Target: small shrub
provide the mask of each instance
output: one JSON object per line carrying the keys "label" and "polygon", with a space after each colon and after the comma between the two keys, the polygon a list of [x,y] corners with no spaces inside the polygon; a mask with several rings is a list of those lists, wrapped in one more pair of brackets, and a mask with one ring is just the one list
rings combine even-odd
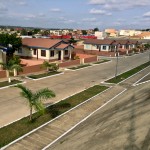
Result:
{"label": "small shrub", "polygon": [[78,56],[74,56],[74,60],[80,59],[80,57]]}

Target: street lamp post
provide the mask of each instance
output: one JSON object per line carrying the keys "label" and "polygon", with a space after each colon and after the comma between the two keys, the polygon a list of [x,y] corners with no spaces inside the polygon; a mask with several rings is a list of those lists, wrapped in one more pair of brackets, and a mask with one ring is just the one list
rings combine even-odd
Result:
{"label": "street lamp post", "polygon": [[149,47],[149,63],[150,61],[150,45]]}
{"label": "street lamp post", "polygon": [[115,78],[117,78],[118,68],[118,58],[119,52],[118,51],[119,43],[116,48],[116,60],[115,73]]}

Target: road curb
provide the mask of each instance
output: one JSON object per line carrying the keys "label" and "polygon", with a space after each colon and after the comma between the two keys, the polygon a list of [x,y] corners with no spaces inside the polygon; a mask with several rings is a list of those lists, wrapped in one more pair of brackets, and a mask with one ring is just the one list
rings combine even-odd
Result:
{"label": "road curb", "polygon": [[105,90],[100,93],[99,93],[92,97],[83,102],[76,106],[67,111],[53,119],[47,122],[40,126],[35,129],[34,129],[31,131],[22,136],[15,140],[5,146],[0,149],[3,150],[13,144],[27,136],[31,134],[39,129],[40,129],[50,123],[54,121],[55,120],[56,120],[67,113],[75,109],[81,105],[83,105],[83,104],[88,102],[89,101],[93,98],[94,98],[99,95],[112,88],[113,87],[109,87],[109,88]]}
{"label": "road curb", "polygon": [[97,109],[91,113],[86,117],[79,122],[67,131],[55,140],[41,150],[46,150],[48,148],[56,142],[63,137],[68,133],[78,126],[79,125],[90,117],[99,110],[104,107],[109,103],[115,99],[117,97],[126,91],[128,89],[124,89],[124,90],[115,96],[104,104]]}

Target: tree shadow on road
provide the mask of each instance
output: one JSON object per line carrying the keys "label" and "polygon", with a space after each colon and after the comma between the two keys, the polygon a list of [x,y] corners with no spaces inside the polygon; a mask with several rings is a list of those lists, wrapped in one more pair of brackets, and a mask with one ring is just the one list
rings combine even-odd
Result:
{"label": "tree shadow on road", "polygon": [[[145,137],[144,142],[143,140],[141,148],[138,147],[135,142],[136,141],[135,130],[135,126],[136,122],[135,121],[136,115],[135,110],[136,110],[135,108],[137,104],[135,103],[136,99],[135,96],[132,96],[131,101],[131,109],[129,118],[130,120],[130,127],[128,131],[129,133],[128,139],[126,140],[128,140],[128,144],[124,147],[124,150],[150,150],[149,147],[150,149],[149,145],[150,147],[150,128],[148,131],[147,135]],[[149,94],[148,97],[145,99],[148,100],[149,98]]]}
{"label": "tree shadow on road", "polygon": [[128,131],[129,133],[128,140],[128,144],[129,145],[125,146],[124,150],[140,150],[136,144],[135,143],[136,140],[135,135],[135,116],[136,118],[135,111],[135,99],[136,101],[134,94],[131,99],[131,109],[129,118],[130,120],[130,127]]}

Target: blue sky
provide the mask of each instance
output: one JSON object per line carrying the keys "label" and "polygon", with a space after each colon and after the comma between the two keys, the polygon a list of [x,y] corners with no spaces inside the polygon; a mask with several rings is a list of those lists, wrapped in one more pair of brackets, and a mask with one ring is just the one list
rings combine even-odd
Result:
{"label": "blue sky", "polygon": [[106,28],[127,29],[133,29],[150,28],[150,0],[0,0],[0,25],[29,26],[35,27],[54,28],[63,28],[86,29],[92,29],[97,27],[101,30]]}

